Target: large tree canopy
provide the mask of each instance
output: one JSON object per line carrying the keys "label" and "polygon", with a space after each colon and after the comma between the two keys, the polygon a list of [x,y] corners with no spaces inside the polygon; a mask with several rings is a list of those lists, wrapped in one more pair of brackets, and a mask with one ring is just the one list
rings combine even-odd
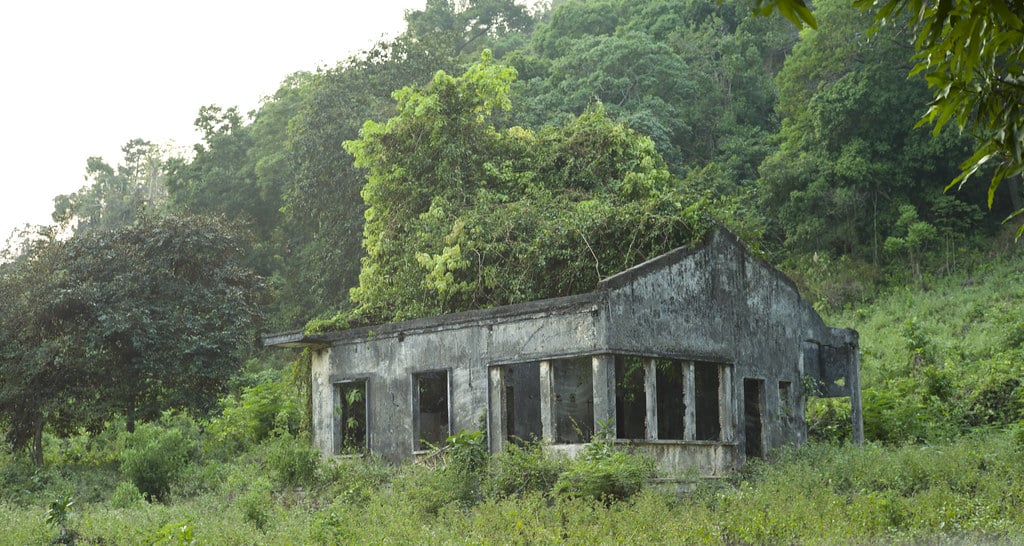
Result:
{"label": "large tree canopy", "polygon": [[[1024,4],[1018,1],[996,0],[853,0],[853,5],[875,13],[871,32],[895,25],[904,25],[916,35],[913,74],[923,74],[934,94],[921,122],[932,124],[937,135],[948,121],[954,120],[959,127],[976,138],[975,153],[961,165],[961,172],[946,187],[960,186],[981,169],[989,165],[993,167],[988,199],[990,208],[1001,181],[1024,173],[1024,26]],[[816,28],[817,23],[805,0],[757,0],[758,7],[764,15],[776,10],[799,26],[806,24]]]}
{"label": "large tree canopy", "polygon": [[[359,286],[351,292],[357,313],[341,319],[392,320],[592,290],[597,280],[700,236],[712,217],[704,200],[671,175],[652,141],[607,118],[599,105],[561,126],[534,131],[518,127],[498,128],[510,103],[509,92],[516,72],[498,64],[485,52],[483,60],[457,78],[440,71],[426,88],[407,87],[395,93],[398,114],[385,123],[366,122],[359,139],[344,144],[359,166],[368,170],[368,178],[362,194],[368,207],[364,235],[365,256]],[[730,208],[721,202],[714,214],[727,215]]]}
{"label": "large tree canopy", "polygon": [[239,370],[246,347],[254,343],[262,294],[262,281],[241,265],[240,242],[222,222],[204,217],[176,218],[144,214],[133,224],[107,230],[89,230],[63,242],[52,239],[0,269],[0,295],[6,312],[2,318],[6,338],[0,357],[0,414],[11,442],[20,447],[39,433],[44,423],[71,426],[95,426],[115,412],[126,416],[130,425],[137,419],[152,419],[168,408],[186,408],[200,412],[213,408],[228,379]]}

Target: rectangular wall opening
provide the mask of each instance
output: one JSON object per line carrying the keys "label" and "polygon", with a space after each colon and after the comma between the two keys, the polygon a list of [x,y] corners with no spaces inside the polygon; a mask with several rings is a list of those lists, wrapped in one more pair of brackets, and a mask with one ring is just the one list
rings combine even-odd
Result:
{"label": "rectangular wall opening", "polygon": [[779,381],[779,414],[784,417],[788,417],[792,414],[791,389],[791,382],[787,381]]}
{"label": "rectangular wall opening", "polygon": [[441,446],[449,435],[449,414],[448,371],[432,371],[413,375],[414,395],[414,433],[416,450],[425,450]]}
{"label": "rectangular wall opening", "polygon": [[744,409],[744,424],[745,452],[748,457],[764,457],[763,431],[764,394],[765,386],[763,380],[757,379],[744,378],[743,383]]}
{"label": "rectangular wall opening", "polygon": [[541,417],[539,363],[522,363],[506,366],[505,371],[505,428],[508,441],[519,444],[541,440],[543,434],[543,426]]}
{"label": "rectangular wall opening", "polygon": [[594,415],[593,392],[593,369],[590,357],[554,361],[552,366],[553,380],[555,431],[555,443],[566,443],[573,444],[589,442],[593,432]]}
{"label": "rectangular wall opening", "polygon": [[694,364],[695,428],[694,439],[704,441],[720,441],[721,433],[721,405],[720,401],[721,381],[720,365],[699,362]]}
{"label": "rectangular wall opening", "polygon": [[646,405],[645,382],[645,359],[628,356],[619,356],[615,359],[616,407],[616,437],[622,439],[641,440],[646,438]]}
{"label": "rectangular wall opening", "polygon": [[336,425],[335,443],[334,450],[335,454],[351,454],[362,453],[368,449],[367,440],[367,397],[366,380],[354,380],[336,384],[335,401]]}
{"label": "rectangular wall opening", "polygon": [[657,440],[683,440],[685,427],[684,379],[682,363],[674,360],[659,360],[655,362],[656,392]]}

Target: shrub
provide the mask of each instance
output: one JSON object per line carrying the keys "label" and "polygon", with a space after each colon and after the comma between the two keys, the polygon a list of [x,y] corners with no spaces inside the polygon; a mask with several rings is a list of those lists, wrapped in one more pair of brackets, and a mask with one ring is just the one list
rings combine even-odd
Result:
{"label": "shrub", "polygon": [[210,438],[209,449],[217,455],[226,458],[239,453],[271,437],[274,432],[292,435],[298,434],[302,417],[300,404],[294,391],[281,377],[281,372],[271,370],[255,375],[256,384],[245,387],[239,396],[226,396],[220,400],[221,415],[211,420],[206,432]]}
{"label": "shrub", "polygon": [[652,459],[617,448],[614,444],[614,426],[602,422],[600,429],[578,457],[570,462],[566,471],[560,474],[554,488],[554,494],[561,496],[589,498],[606,502],[628,498],[640,491],[644,485],[654,474],[655,464]]}
{"label": "shrub", "polygon": [[132,507],[144,500],[144,496],[132,481],[122,481],[116,487],[110,501],[113,507],[124,509]]}
{"label": "shrub", "polygon": [[511,444],[506,447],[505,451],[493,456],[486,475],[481,486],[485,496],[501,498],[513,496],[521,496],[528,493],[535,492],[547,494],[554,488],[559,476],[565,469],[565,460],[547,455],[544,451],[542,443],[532,443],[522,447]]}
{"label": "shrub", "polygon": [[198,441],[181,426],[166,428],[163,424],[145,423],[138,426],[135,432],[129,435],[126,440],[127,447],[120,457],[121,471],[149,500],[164,500],[169,492],[172,483],[191,460],[198,448]]}
{"label": "shrub", "polygon": [[353,458],[331,459],[321,466],[324,481],[329,484],[331,496],[337,501],[348,503],[366,502],[383,484],[390,483],[394,469],[378,459],[372,457],[364,458]]}
{"label": "shrub", "polygon": [[270,515],[272,507],[272,486],[269,480],[265,478],[259,478],[252,485],[246,493],[242,495],[239,501],[239,506],[242,512],[243,519],[248,522],[253,524],[258,530],[264,531],[270,519]]}
{"label": "shrub", "polygon": [[267,446],[268,452],[267,463],[277,483],[283,486],[289,487],[314,485],[317,481],[317,475],[320,465],[320,455],[311,445],[309,439],[304,436],[296,437],[289,435],[282,435],[269,442]]}

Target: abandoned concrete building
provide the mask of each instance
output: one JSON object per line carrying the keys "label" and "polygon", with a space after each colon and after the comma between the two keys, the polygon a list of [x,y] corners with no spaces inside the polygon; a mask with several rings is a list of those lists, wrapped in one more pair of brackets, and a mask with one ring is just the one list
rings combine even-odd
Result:
{"label": "abandoned concrete building", "polygon": [[370,452],[400,463],[424,453],[458,430],[485,428],[492,453],[513,442],[543,440],[552,451],[574,454],[603,426],[621,442],[653,456],[664,471],[721,475],[774,448],[806,441],[805,404],[807,396],[850,397],[855,440],[862,436],[859,382],[858,336],[855,331],[828,327],[783,274],[749,252],[731,233],[718,229],[697,246],[680,248],[606,279],[591,293],[323,334],[283,333],[264,337],[265,346],[312,347],[312,411],[315,446],[326,456]]}

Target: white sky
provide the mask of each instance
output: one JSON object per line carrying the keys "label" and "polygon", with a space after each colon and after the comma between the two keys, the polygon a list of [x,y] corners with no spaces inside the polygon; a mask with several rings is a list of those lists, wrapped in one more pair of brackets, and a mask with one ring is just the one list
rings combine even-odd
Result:
{"label": "white sky", "polygon": [[123,158],[120,147],[134,137],[188,148],[199,139],[192,124],[202,105],[239,106],[243,113],[257,107],[261,97],[273,94],[288,73],[334,65],[351,54],[366,49],[385,35],[392,37],[404,29],[404,11],[424,8],[425,0],[322,1],[302,0],[275,3],[232,0],[166,0],[154,2],[133,0],[41,1],[23,0],[0,4],[0,247],[14,228],[27,224],[49,224],[55,195],[74,192],[83,186],[86,158],[99,155],[114,166]]}

